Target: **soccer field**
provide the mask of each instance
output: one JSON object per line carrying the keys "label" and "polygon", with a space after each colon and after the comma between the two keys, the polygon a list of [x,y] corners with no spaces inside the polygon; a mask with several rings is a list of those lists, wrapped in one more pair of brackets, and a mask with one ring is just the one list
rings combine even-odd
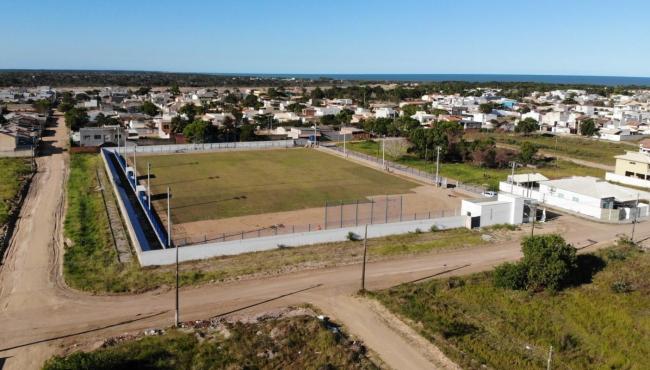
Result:
{"label": "soccer field", "polygon": [[[156,155],[137,158],[137,165],[142,184],[146,184],[147,162],[152,166],[152,194],[164,193],[169,185],[173,193],[171,205],[173,222],[180,223],[304,209],[323,206],[326,201],[365,201],[369,195],[403,194],[418,186],[416,183],[333,156],[310,149],[294,149],[259,151],[244,151],[209,153]],[[157,200],[153,204],[162,211],[166,206],[166,200]]]}

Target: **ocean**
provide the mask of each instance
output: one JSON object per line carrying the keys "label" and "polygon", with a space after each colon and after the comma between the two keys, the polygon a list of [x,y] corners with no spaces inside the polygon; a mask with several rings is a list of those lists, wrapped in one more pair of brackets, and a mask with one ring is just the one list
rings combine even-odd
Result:
{"label": "ocean", "polygon": [[597,76],[571,75],[527,75],[505,74],[264,74],[242,73],[232,73],[224,74],[216,73],[216,75],[249,76],[263,77],[316,79],[325,78],[339,80],[370,81],[415,82],[463,81],[470,82],[528,82],[570,84],[603,85],[612,86],[628,85],[650,86],[650,77]]}

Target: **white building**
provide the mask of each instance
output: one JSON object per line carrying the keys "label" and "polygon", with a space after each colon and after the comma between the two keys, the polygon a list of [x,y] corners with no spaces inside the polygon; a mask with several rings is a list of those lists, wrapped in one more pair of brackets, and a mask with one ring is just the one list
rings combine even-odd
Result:
{"label": "white building", "polygon": [[328,115],[335,115],[341,112],[342,108],[338,106],[328,106],[324,107],[316,107],[314,108],[315,112],[313,116],[320,117]]}
{"label": "white building", "polygon": [[396,112],[393,108],[387,107],[380,107],[382,108],[377,108],[375,111],[375,117],[378,118],[392,118],[396,116]]}
{"label": "white building", "polygon": [[575,177],[553,180],[531,181],[525,185],[500,181],[499,187],[500,191],[506,192],[536,200],[542,204],[597,219],[614,221],[630,219],[633,217],[633,211],[637,204],[637,199],[646,203],[639,203],[639,217],[648,216],[648,201],[650,201],[650,193],[622,187],[594,177]]}
{"label": "white building", "polygon": [[412,118],[416,120],[421,124],[425,124],[435,119],[436,115],[431,114],[427,113],[424,111],[418,111],[413,115],[409,117]]}
{"label": "white building", "polygon": [[522,224],[524,220],[524,209],[525,197],[513,195],[511,194],[499,193],[497,197],[489,198],[462,200],[461,207],[461,215],[467,216],[466,228],[484,227],[499,224],[508,224],[515,225]]}

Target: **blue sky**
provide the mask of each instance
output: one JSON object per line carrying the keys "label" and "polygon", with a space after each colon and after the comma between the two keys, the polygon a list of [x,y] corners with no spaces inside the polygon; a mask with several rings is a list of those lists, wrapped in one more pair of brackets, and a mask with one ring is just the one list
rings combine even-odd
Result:
{"label": "blue sky", "polygon": [[0,45],[0,68],[109,69],[126,69],[195,72],[254,73],[474,73],[650,76],[650,22],[646,19],[650,12],[650,2],[641,0],[491,0],[401,0],[397,1],[369,0],[256,0],[206,1],[188,0],[112,0],[108,1],[46,0],[1,0],[0,16],[4,36]]}

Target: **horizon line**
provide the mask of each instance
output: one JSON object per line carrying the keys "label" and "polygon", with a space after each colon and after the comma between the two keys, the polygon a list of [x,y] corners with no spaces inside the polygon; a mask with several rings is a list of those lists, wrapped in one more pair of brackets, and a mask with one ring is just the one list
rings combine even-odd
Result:
{"label": "horizon line", "polygon": [[475,73],[460,72],[446,73],[412,72],[362,72],[358,73],[352,72],[215,72],[193,71],[150,70],[142,69],[123,69],[119,68],[115,69],[95,68],[0,68],[0,72],[19,71],[69,72],[133,72],[154,73],[187,74],[222,75],[243,76],[272,75],[295,76],[334,76],[338,75],[347,76],[405,76],[409,75],[422,76],[507,76],[542,76],[565,77],[601,77],[624,78],[650,78],[650,76],[624,75],[606,74],[601,75],[595,74],[564,74],[542,73],[485,73],[487,72]]}

